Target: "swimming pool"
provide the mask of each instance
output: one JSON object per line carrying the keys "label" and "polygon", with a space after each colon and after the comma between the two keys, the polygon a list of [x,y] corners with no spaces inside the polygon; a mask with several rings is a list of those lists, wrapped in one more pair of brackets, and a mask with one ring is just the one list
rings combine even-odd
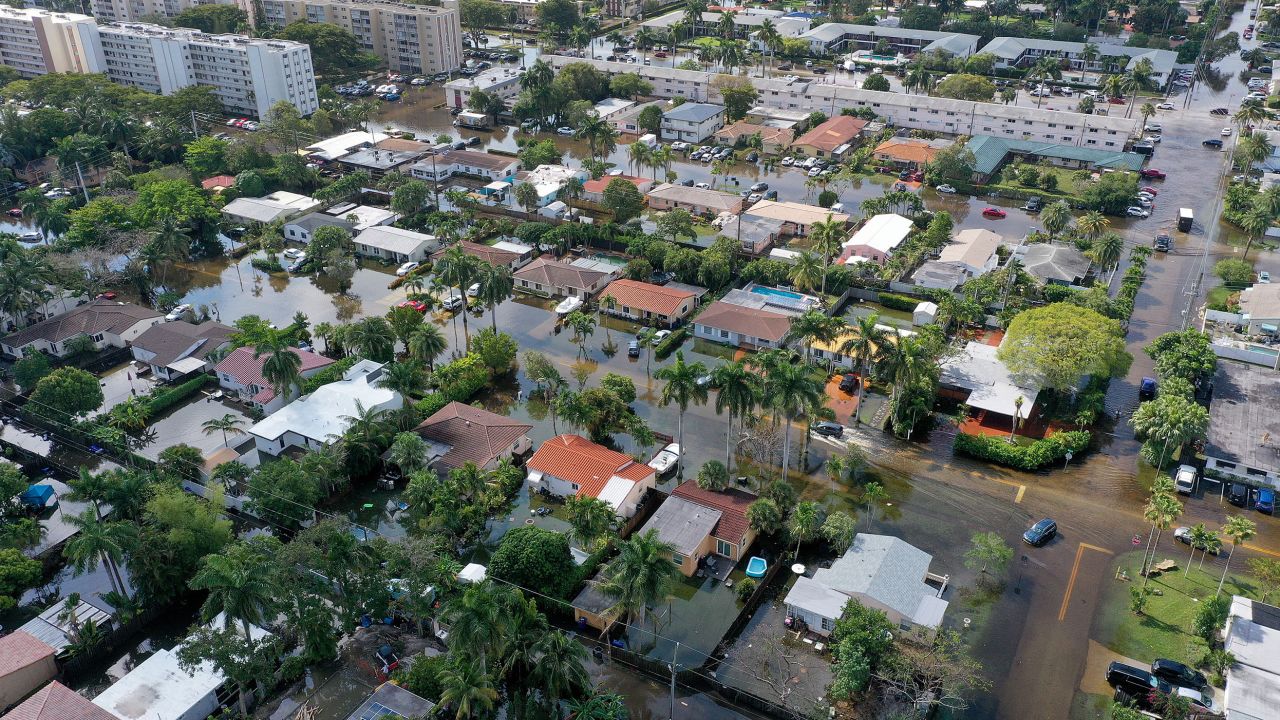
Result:
{"label": "swimming pool", "polygon": [[749,561],[745,573],[748,577],[758,578],[763,577],[767,569],[767,562],[764,558],[757,556],[752,556]]}
{"label": "swimming pool", "polygon": [[773,288],[758,286],[753,286],[750,290],[750,292],[762,295],[772,296],[784,298],[791,300],[798,301],[803,300],[804,296],[798,293]]}

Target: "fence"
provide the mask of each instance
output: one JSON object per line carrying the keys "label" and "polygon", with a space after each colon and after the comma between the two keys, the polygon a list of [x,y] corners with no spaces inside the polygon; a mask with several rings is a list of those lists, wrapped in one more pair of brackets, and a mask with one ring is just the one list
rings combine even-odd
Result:
{"label": "fence", "polygon": [[1220,344],[1216,342],[1211,344],[1214,354],[1219,357],[1276,369],[1280,366],[1280,351],[1275,348],[1249,343]]}

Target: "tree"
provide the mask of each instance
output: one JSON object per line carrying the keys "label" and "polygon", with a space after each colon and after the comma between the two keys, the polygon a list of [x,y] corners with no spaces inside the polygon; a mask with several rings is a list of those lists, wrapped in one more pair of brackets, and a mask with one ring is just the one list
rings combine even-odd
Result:
{"label": "tree", "polygon": [[475,356],[479,358],[482,364],[496,374],[503,374],[511,370],[518,352],[518,344],[508,333],[496,332],[491,328],[483,328],[473,340],[471,351]]}
{"label": "tree", "polygon": [[651,529],[643,533],[636,533],[620,543],[617,557],[605,568],[600,590],[615,600],[611,609],[619,611],[630,621],[643,622],[648,606],[667,597],[677,572],[676,566],[672,561],[674,547],[658,538],[657,530]]}
{"label": "tree", "polygon": [[1208,334],[1192,330],[1168,332],[1158,337],[1144,350],[1155,362],[1155,368],[1160,377],[1167,379],[1177,377],[1194,383],[1198,379],[1212,375],[1216,368],[1216,356],[1212,349]]}
{"label": "tree", "polygon": [[945,708],[952,711],[962,711],[968,707],[967,693],[984,691],[990,684],[983,676],[983,667],[967,653],[964,642],[955,631],[941,630],[929,648],[907,643],[899,645],[897,651],[885,669],[876,675],[887,684],[891,693],[910,703],[921,713],[931,713],[937,708]]}
{"label": "tree", "polygon": [[854,418],[856,423],[861,423],[861,411],[863,403],[864,390],[873,358],[881,352],[887,339],[887,335],[879,326],[879,317],[877,313],[870,314],[858,317],[849,337],[842,342],[839,351],[852,357],[856,366],[860,366],[859,379]]}
{"label": "tree", "polygon": [[22,359],[14,363],[13,370],[14,380],[23,392],[31,392],[40,380],[48,375],[52,369],[47,357],[43,352],[35,351],[27,351]]}
{"label": "tree", "polygon": [[995,532],[974,533],[971,538],[971,547],[965,554],[965,566],[972,570],[976,570],[981,574],[985,574],[989,567],[997,574],[1003,572],[1013,557],[1013,549]]}
{"label": "tree", "polygon": [[[463,720],[488,714],[496,705],[499,695],[483,666],[463,658],[452,662],[440,673],[441,688],[440,703],[455,709],[455,720]],[[552,2],[559,2],[564,0],[548,0]]]}
{"label": "tree", "polygon": [[511,298],[514,292],[514,282],[510,268],[501,265],[497,266],[482,264],[479,269],[479,281],[480,287],[477,299],[489,308],[493,330],[497,332],[496,313],[497,306]]}
{"label": "tree", "polygon": [[885,92],[891,92],[891,87],[888,79],[881,74],[869,74],[864,80],[862,84],[862,89],[870,91]]}
{"label": "tree", "polygon": [[250,480],[247,493],[249,497],[248,508],[268,522],[290,530],[300,529],[303,522],[314,518],[314,506],[323,496],[323,490],[315,479],[308,476],[295,461],[284,459],[277,462],[262,465],[255,469]]}
{"label": "tree", "polygon": [[[1256,535],[1256,524],[1252,521],[1241,516],[1231,516],[1222,527],[1221,533],[1230,539],[1232,544],[1215,596],[1217,598],[1220,594],[1236,548]],[[1221,623],[1217,626],[1221,628]]]}
{"label": "tree", "polygon": [[273,673],[279,668],[281,651],[279,639],[269,636],[256,640],[232,630],[212,628],[206,626],[197,628],[182,642],[177,651],[180,668],[191,674],[207,663],[211,664],[237,687],[240,716],[248,716],[247,696],[256,686],[259,692],[272,685]]}
{"label": "tree", "polygon": [[198,482],[204,462],[204,455],[200,450],[192,446],[180,443],[166,448],[159,453],[155,469],[157,478],[170,485],[176,487],[180,486],[183,482]]}
{"label": "tree", "polygon": [[[459,297],[466,298],[465,291],[477,278],[481,261],[477,258],[463,252],[460,246],[454,245],[447,249],[436,263],[435,268],[437,276],[442,283],[455,289]],[[465,346],[469,353],[470,347],[470,337],[467,328],[467,317],[468,313],[464,311],[461,315],[463,323]]]}
{"label": "tree", "polygon": [[893,636],[898,627],[888,619],[884,611],[867,607],[857,600],[850,599],[846,604],[831,633],[831,639],[840,649],[838,659],[843,659],[844,652],[850,649],[856,649],[864,658],[872,672],[877,672],[892,655],[894,648]]}
{"label": "tree", "polygon": [[663,112],[658,105],[648,105],[642,109],[637,117],[637,125],[649,133],[656,134],[660,132]]}
{"label": "tree", "polygon": [[540,25],[553,27],[556,31],[566,32],[579,24],[579,15],[578,6],[569,0],[549,0],[539,4],[537,8],[537,14]]}
{"label": "tree", "polygon": [[[540,165],[549,164],[560,164],[563,153],[551,139],[545,139],[526,144],[520,152],[520,158],[523,169],[531,170]],[[528,205],[521,200],[521,204],[528,208]],[[662,114],[659,113],[659,120]]]}
{"label": "tree", "polygon": [[573,538],[588,552],[595,550],[611,531],[615,518],[615,514],[611,506],[599,499],[585,496],[581,497],[574,496],[567,499],[565,505]]}
{"label": "tree", "polygon": [[1213,644],[1228,617],[1230,608],[1230,599],[1219,595],[1203,600],[1196,610],[1192,629],[1195,634],[1209,644]]}
{"label": "tree", "polygon": [[936,96],[965,100],[987,102],[991,101],[996,91],[995,85],[987,78],[977,75],[960,73],[952,75],[938,84],[934,91]]}
{"label": "tree", "polygon": [[841,553],[851,547],[856,531],[856,522],[848,513],[841,511],[836,511],[828,515],[820,530],[821,536],[828,541],[835,550]]}
{"label": "tree", "polygon": [[[533,648],[539,658],[531,669],[530,678],[532,686],[537,687],[548,705],[557,706],[560,700],[580,697],[591,691],[592,683],[586,668],[587,652],[585,645],[566,633],[556,630],[541,633]],[[579,714],[580,720],[588,720]]]}
{"label": "tree", "polygon": [[719,91],[725,110],[727,122],[734,122],[742,119],[755,104],[759,98],[759,92],[747,78],[734,77],[726,75],[719,75],[713,82],[713,87]]}
{"label": "tree", "polygon": [[733,466],[734,445],[733,440],[734,418],[744,419],[757,404],[760,398],[761,388],[758,375],[748,369],[744,361],[724,363],[712,370],[712,383],[718,390],[715,402],[715,409],[718,414],[727,411],[725,471],[726,478]]}
{"label": "tree", "polygon": [[18,549],[0,546],[0,612],[16,607],[18,598],[29,588],[36,586],[42,578],[42,568],[39,562],[26,556]]}
{"label": "tree", "polygon": [[783,512],[775,501],[769,498],[760,498],[751,503],[746,512],[746,517],[751,528],[761,535],[773,535],[783,528],[784,517]]}
{"label": "tree", "polygon": [[411,216],[426,206],[431,191],[428,185],[420,180],[409,180],[396,188],[392,194],[391,209],[403,216]]}
{"label": "tree", "polygon": [[564,598],[572,586],[575,575],[575,567],[567,538],[563,534],[532,526],[522,526],[514,529],[505,535],[490,560],[489,571],[494,577],[505,580],[522,587],[557,598]]}
{"label": "tree", "polygon": [[63,554],[77,575],[96,570],[100,560],[105,568],[113,590],[123,596],[129,596],[119,566],[136,542],[137,535],[135,525],[122,522],[107,522],[100,519],[95,509],[88,508],[78,516],[65,517],[66,521],[78,531],[67,541]]}
{"label": "tree", "polygon": [[1113,215],[1123,215],[1137,191],[1138,185],[1136,174],[1131,176],[1121,173],[1105,173],[1098,182],[1092,183],[1084,192],[1082,198],[1084,205],[1089,209]]}
{"label": "tree", "polygon": [[218,418],[214,418],[204,422],[202,425],[203,430],[206,435],[210,435],[216,433],[221,433],[224,440],[224,445],[229,446],[228,434],[233,435],[240,435],[246,432],[239,427],[245,423],[243,419],[231,413],[228,413]]}
{"label": "tree", "polygon": [[406,350],[410,356],[426,363],[429,370],[433,369],[435,359],[448,348],[447,340],[439,328],[432,324],[424,323],[416,328],[406,344]]}
{"label": "tree", "polygon": [[795,556],[798,560],[800,545],[804,542],[811,540],[818,535],[823,521],[821,509],[816,502],[806,501],[798,504],[788,520],[788,533],[796,542]]}
{"label": "tree", "polygon": [[729,486],[730,480],[728,470],[724,464],[713,459],[704,464],[699,470],[696,481],[699,488],[719,492],[724,490]]}
{"label": "tree", "polygon": [[226,548],[222,553],[208,556],[202,561],[200,569],[190,581],[191,589],[206,591],[208,595],[200,610],[203,622],[210,622],[221,615],[223,628],[231,628],[238,622],[245,638],[251,638],[251,626],[262,626],[273,617],[277,587],[269,560],[252,545],[241,543]]}
{"label": "tree", "polygon": [[1132,359],[1125,350],[1123,331],[1118,321],[1109,319],[1096,312],[1067,303],[1055,303],[1039,308],[1029,309],[1017,315],[1010,324],[998,355],[1014,374],[1024,374],[1038,377],[1044,387],[1065,390],[1073,389],[1085,374],[1109,377],[1125,372]]}
{"label": "tree", "polygon": [[1243,260],[1230,258],[1218,261],[1214,266],[1213,272],[1220,277],[1225,285],[1236,288],[1242,288],[1252,283],[1254,278],[1254,270],[1252,264]]}
{"label": "tree", "polygon": [[791,427],[794,423],[796,416],[806,409],[818,406],[821,398],[822,390],[811,374],[808,366],[798,363],[780,362],[766,372],[763,391],[764,405],[777,412],[784,418],[782,465],[784,477],[789,470]]}
{"label": "tree", "polygon": [[411,431],[397,433],[389,450],[389,461],[400,469],[403,474],[407,475],[425,467],[428,449],[426,443],[420,435]]}
{"label": "tree", "polygon": [[184,157],[184,164],[195,177],[203,178],[223,172],[226,168],[226,150],[229,142],[209,136],[203,136],[194,140],[187,145]]}
{"label": "tree", "polygon": [[303,43],[310,47],[315,74],[325,76],[336,75],[340,76],[363,72],[374,67],[380,62],[375,55],[363,50],[359,40],[347,30],[333,24],[298,21],[290,24],[274,33],[277,38]]}
{"label": "tree", "polygon": [[66,425],[73,419],[94,411],[102,406],[104,397],[97,378],[88,372],[72,367],[63,367],[55,370],[38,381],[23,409],[36,418],[61,425]]}
{"label": "tree", "polygon": [[1280,561],[1272,558],[1265,558],[1255,557],[1248,560],[1250,572],[1261,586],[1261,601],[1265,603],[1270,602],[1273,597],[1280,593]]}
{"label": "tree", "polygon": [[631,219],[640,215],[646,207],[645,197],[631,181],[621,178],[614,178],[608,184],[602,194],[602,204],[614,213],[615,222],[624,223]]}
{"label": "tree", "polygon": [[1049,235],[1051,241],[1066,228],[1071,219],[1070,207],[1065,201],[1060,200],[1050,204],[1041,211],[1041,223]]}
{"label": "tree", "polygon": [[609,82],[610,94],[616,97],[627,99],[633,99],[639,96],[648,96],[653,94],[653,85],[635,73],[622,73],[611,78]]}
{"label": "tree", "polygon": [[174,27],[194,28],[209,34],[225,34],[237,32],[248,24],[248,17],[244,10],[238,7],[227,5],[198,5],[184,10],[173,17]]}
{"label": "tree", "polygon": [[683,477],[684,436],[683,438],[684,416],[690,404],[705,404],[708,394],[705,384],[699,383],[700,379],[707,375],[707,369],[701,362],[685,363],[683,351],[676,351],[676,362],[659,370],[654,377],[665,382],[661,395],[660,404],[666,406],[675,403],[679,409],[678,416],[678,441],[682,449],[677,464],[677,478]]}
{"label": "tree", "polygon": [[676,208],[663,213],[656,219],[657,234],[670,237],[673,242],[678,242],[680,236],[687,236],[692,239],[697,237],[693,225],[693,218],[689,212],[681,208]]}
{"label": "tree", "polygon": [[1163,392],[1153,400],[1142,403],[1132,417],[1131,422],[1136,433],[1145,439],[1143,454],[1148,461],[1160,468],[1168,454],[1188,442],[1204,436],[1208,428],[1209,417],[1206,409],[1186,397],[1173,393]]}

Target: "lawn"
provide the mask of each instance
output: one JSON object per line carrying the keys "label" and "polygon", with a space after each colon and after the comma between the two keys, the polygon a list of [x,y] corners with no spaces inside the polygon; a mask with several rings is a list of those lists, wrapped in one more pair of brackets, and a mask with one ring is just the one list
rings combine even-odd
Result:
{"label": "lawn", "polygon": [[[1139,618],[1130,611],[1130,587],[1142,581],[1138,575],[1142,552],[1132,552],[1118,558],[1112,570],[1123,569],[1132,580],[1126,582],[1110,579],[1104,592],[1102,610],[1095,627],[1096,639],[1111,650],[1132,658],[1143,660],[1166,657],[1192,663],[1198,662],[1206,650],[1206,644],[1190,630],[1200,601],[1214,596],[1220,576],[1215,572],[1198,570],[1192,566],[1188,577],[1183,577],[1188,554],[1182,552],[1171,554],[1159,552],[1157,560],[1175,559],[1180,567],[1174,572],[1151,578],[1148,586],[1153,592],[1148,601],[1145,615]],[[1223,594],[1252,595],[1255,589],[1248,576],[1234,572],[1228,575]],[[1244,562],[1237,558],[1241,569]]]}
{"label": "lawn", "polygon": [[1218,286],[1209,290],[1207,294],[1207,305],[1209,309],[1227,311],[1228,307],[1228,299],[1232,292],[1231,290],[1223,286]]}

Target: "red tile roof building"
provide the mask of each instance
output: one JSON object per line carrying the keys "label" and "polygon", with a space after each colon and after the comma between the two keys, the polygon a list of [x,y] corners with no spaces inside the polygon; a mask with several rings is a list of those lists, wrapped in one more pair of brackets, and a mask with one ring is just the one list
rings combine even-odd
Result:
{"label": "red tile roof building", "polygon": [[[687,290],[627,279],[618,279],[609,284],[601,294],[600,301],[606,312],[641,321],[653,319],[664,325],[671,325],[687,317],[697,304],[696,294]],[[611,310],[605,302],[606,298],[613,298],[615,304]]]}
{"label": "red tile roof building", "polygon": [[3,716],[0,720],[118,720],[114,715],[58,682],[54,680]]}
{"label": "red tile roof building", "polygon": [[753,539],[755,534],[750,528],[747,518],[747,509],[758,497],[754,495],[734,488],[718,491],[712,491],[701,488],[692,480],[678,486],[672,491],[672,495],[721,512],[720,520],[712,531],[712,536],[736,545],[743,544],[743,549],[751,544],[743,540],[749,536]]}
{"label": "red tile roof building", "polygon": [[27,632],[19,630],[0,638],[0,709],[14,704],[57,675],[58,670],[55,658],[55,649]]}
{"label": "red tile roof building", "polygon": [[606,448],[578,435],[564,434],[544,442],[526,464],[531,484],[546,488],[554,495],[598,498],[612,505],[620,516],[629,517],[634,513],[640,497],[656,485],[656,477],[654,469],[625,454]]}
{"label": "red tile roof building", "polygon": [[[262,374],[262,367],[267,359],[266,355],[255,357],[256,352],[253,348],[241,347],[231,352],[214,368],[221,386],[237,393],[243,401],[255,404],[263,408],[266,413],[284,405],[283,398],[277,404],[276,392]],[[326,367],[333,364],[335,360],[313,353],[295,348],[289,349],[301,358],[300,377],[310,377]]]}
{"label": "red tile roof building", "polygon": [[793,150],[818,157],[830,157],[839,147],[852,143],[866,126],[868,121],[859,118],[843,115],[830,118],[812,129],[797,139],[792,145]]}
{"label": "red tile roof building", "polygon": [[715,301],[694,319],[695,336],[723,344],[745,347],[778,347],[790,329],[791,317],[782,314],[743,306],[723,301]]}

